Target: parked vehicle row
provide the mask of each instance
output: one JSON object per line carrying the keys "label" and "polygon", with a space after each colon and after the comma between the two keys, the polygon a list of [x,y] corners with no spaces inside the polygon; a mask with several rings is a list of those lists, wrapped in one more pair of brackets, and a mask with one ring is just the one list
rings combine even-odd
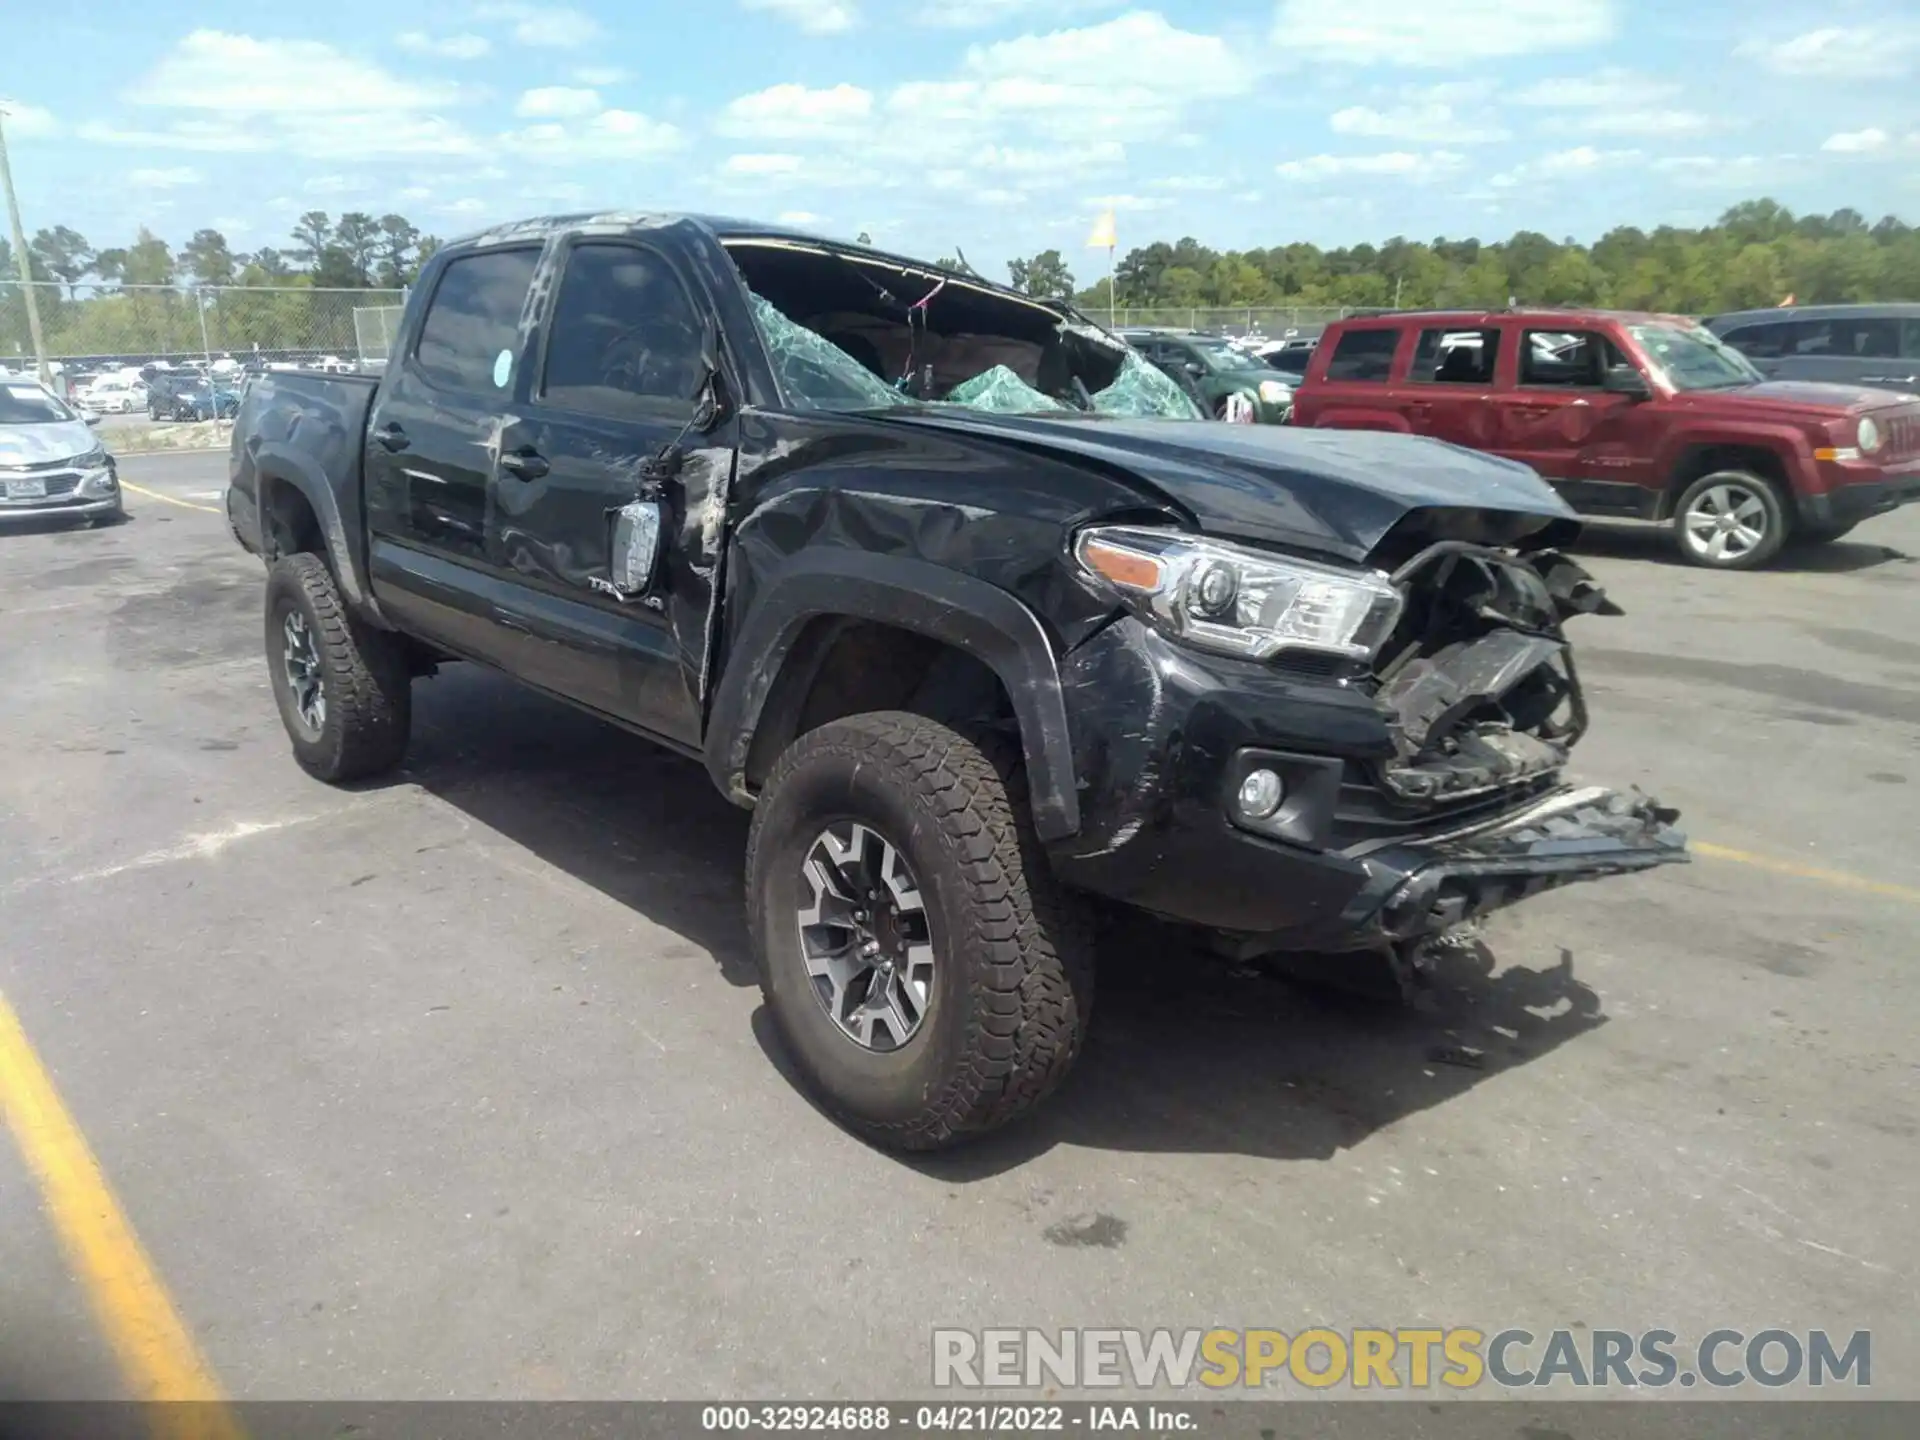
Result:
{"label": "parked vehicle row", "polygon": [[1833,541],[1865,519],[1920,498],[1920,396],[1867,386],[1769,378],[1710,329],[1674,316],[1542,309],[1493,312],[1409,312],[1335,322],[1327,331],[1294,398],[1293,424],[1419,434],[1525,463],[1582,513],[1670,523],[1685,558],[1713,568],[1748,569],[1764,565],[1788,543]]}
{"label": "parked vehicle row", "polygon": [[0,381],[0,524],[28,519],[67,518],[100,522],[118,519],[123,511],[115,461],[91,430],[92,422],[34,380],[4,379]]}

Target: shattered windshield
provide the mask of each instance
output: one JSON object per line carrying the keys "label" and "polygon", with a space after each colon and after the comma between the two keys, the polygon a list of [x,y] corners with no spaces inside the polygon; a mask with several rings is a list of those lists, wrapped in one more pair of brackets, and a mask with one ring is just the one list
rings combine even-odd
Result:
{"label": "shattered windshield", "polygon": [[[1203,419],[1202,411],[1175,383],[1129,348],[1121,355],[1118,372],[1106,387],[1090,394],[1080,388],[1085,403],[1068,403],[1036,389],[1005,363],[994,364],[951,388],[941,400],[919,401],[901,392],[840,346],[794,320],[757,292],[748,290],[749,301],[784,395],[797,408],[841,411],[889,408],[905,405],[956,406],[997,413],[1035,415],[1085,413],[1185,420]],[[1096,330],[1103,349],[1114,344]],[[1069,323],[1061,327],[1062,335],[1077,329]]]}
{"label": "shattered windshield", "polygon": [[1663,325],[1634,325],[1628,329],[1647,355],[1663,371],[1674,388],[1681,391],[1728,388],[1760,382],[1764,377],[1744,356],[1704,328]]}
{"label": "shattered windshield", "polygon": [[1260,362],[1256,357],[1223,339],[1194,339],[1189,342],[1216,371],[1241,371],[1260,367]]}

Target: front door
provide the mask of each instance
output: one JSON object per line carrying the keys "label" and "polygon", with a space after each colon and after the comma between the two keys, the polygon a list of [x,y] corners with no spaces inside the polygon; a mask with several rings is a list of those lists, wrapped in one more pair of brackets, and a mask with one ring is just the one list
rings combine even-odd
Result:
{"label": "front door", "polygon": [[1495,395],[1497,452],[1530,465],[1557,487],[1576,508],[1586,512],[1634,516],[1647,513],[1657,494],[1651,483],[1652,456],[1638,420],[1650,400],[1607,392],[1602,383],[1608,369],[1633,363],[1600,331],[1577,327],[1511,327],[1515,353],[1507,363],[1514,381]]}
{"label": "front door", "polygon": [[434,287],[412,351],[395,359],[370,421],[364,465],[371,566],[378,596],[410,627],[463,655],[510,666],[509,641],[494,622],[493,601],[501,585],[487,554],[487,515],[496,433],[524,388],[521,319],[541,248],[525,246],[466,254],[448,264]]}
{"label": "front door", "polygon": [[[519,587],[511,602],[515,622],[527,631],[518,672],[527,680],[671,740],[697,745],[701,727],[701,683],[714,555],[695,554],[708,527],[687,511],[723,497],[733,458],[726,434],[698,435],[690,429],[704,377],[705,310],[664,250],[644,243],[587,238],[569,245],[545,333],[548,338],[525,403],[501,432],[488,534],[489,559]],[[651,494],[666,504],[657,581],[645,596],[623,597],[614,587],[612,539],[616,511]],[[683,453],[678,469],[661,467],[659,458],[677,446]]]}

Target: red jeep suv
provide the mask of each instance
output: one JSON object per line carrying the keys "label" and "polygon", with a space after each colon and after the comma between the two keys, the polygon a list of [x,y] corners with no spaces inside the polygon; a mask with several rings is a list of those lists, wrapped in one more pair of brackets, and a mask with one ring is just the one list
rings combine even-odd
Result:
{"label": "red jeep suv", "polygon": [[1742,355],[1687,318],[1654,314],[1543,309],[1494,312],[1405,312],[1336,322],[1328,328],[1294,397],[1292,424],[1390,430],[1424,435],[1527,463],[1582,513],[1671,522],[1685,558],[1702,566],[1746,570],[1766,564],[1790,540],[1834,540],[1863,519],[1920,498],[1920,395],[1849,385],[1766,380]]}

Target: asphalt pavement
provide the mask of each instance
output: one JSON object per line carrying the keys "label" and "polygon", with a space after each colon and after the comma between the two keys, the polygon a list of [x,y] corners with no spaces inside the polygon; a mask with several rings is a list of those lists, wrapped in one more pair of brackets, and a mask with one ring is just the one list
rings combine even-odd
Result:
{"label": "asphalt pavement", "polygon": [[[1430,1006],[1414,1010],[1221,967],[1148,937],[1111,959],[1084,1062],[1036,1121],[951,1156],[903,1161],[849,1138],[796,1089],[752,982],[740,893],[745,823],[693,764],[464,666],[417,686],[415,747],[397,780],[344,792],[308,780],[293,764],[265,681],[259,563],[238,551],[218,512],[224,455],[128,458],[130,520],[117,528],[0,532],[0,987],[209,1370],[236,1398],[901,1397],[928,1393],[933,1326],[1402,1326],[1872,1329],[1875,1394],[1917,1398],[1915,1059],[1920,670],[1920,509],[1759,575],[1716,575],[1680,566],[1655,532],[1603,527],[1585,555],[1628,615],[1574,622],[1594,718],[1576,778],[1645,786],[1682,810],[1694,864],[1552,894],[1492,920],[1480,942],[1450,951]],[[62,1230],[46,1176],[0,1137],[0,1394],[85,1398],[127,1393],[126,1349]]]}

